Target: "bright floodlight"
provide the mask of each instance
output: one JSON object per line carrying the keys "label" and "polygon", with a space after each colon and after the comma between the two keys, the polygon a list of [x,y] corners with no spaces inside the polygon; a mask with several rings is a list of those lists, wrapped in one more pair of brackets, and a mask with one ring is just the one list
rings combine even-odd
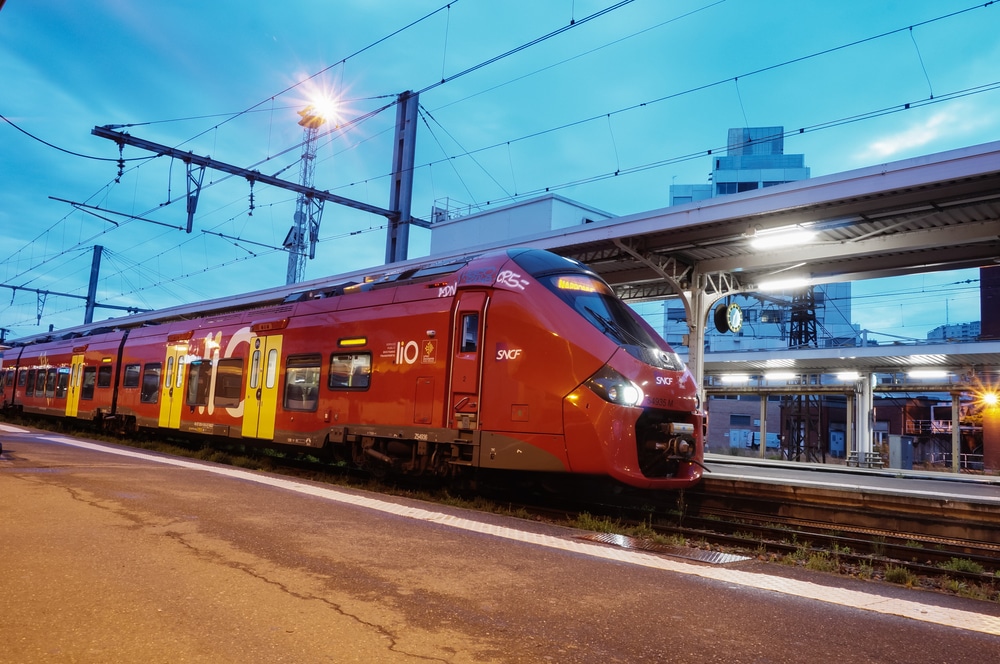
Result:
{"label": "bright floodlight", "polygon": [[996,392],[987,392],[982,394],[981,398],[983,405],[990,407],[997,406],[1000,402],[1000,398]]}
{"label": "bright floodlight", "polygon": [[311,101],[309,105],[298,114],[302,117],[299,123],[302,126],[308,128],[317,128],[326,122],[331,120],[335,121],[337,117],[339,108],[337,100],[329,97],[319,96]]}

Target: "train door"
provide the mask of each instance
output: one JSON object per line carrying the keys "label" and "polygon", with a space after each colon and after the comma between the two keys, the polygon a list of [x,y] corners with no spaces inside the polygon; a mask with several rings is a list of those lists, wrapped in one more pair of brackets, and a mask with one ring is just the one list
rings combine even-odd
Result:
{"label": "train door", "polygon": [[242,430],[242,436],[251,438],[272,439],[274,435],[274,426],[280,389],[279,377],[282,339],[282,335],[259,336],[255,334],[249,339],[250,351]]}
{"label": "train door", "polygon": [[463,429],[477,429],[479,421],[483,358],[483,344],[485,325],[485,312],[488,299],[485,292],[472,291],[459,293],[453,323],[453,346],[451,350],[450,401],[452,427]]}
{"label": "train door", "polygon": [[185,395],[184,385],[185,377],[185,366],[189,348],[189,341],[191,334],[186,334],[183,339],[176,339],[172,336],[168,337],[168,341],[162,377],[162,382],[159,418],[158,422],[160,427],[178,429]]}
{"label": "train door", "polygon": [[67,404],[65,413],[67,417],[77,417],[78,413],[84,361],[84,354],[80,353],[72,355],[71,364],[71,370],[67,394]]}

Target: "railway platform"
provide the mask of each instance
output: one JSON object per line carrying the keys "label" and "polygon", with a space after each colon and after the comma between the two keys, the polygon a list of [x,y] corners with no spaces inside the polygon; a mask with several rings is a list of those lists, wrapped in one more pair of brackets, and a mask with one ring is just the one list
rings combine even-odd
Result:
{"label": "railway platform", "polygon": [[844,522],[856,526],[884,527],[898,519],[906,519],[909,523],[922,522],[930,534],[945,537],[963,537],[1000,545],[1000,477],[988,475],[954,474],[930,471],[854,467],[839,465],[762,460],[711,454],[706,456],[707,471],[702,484],[694,491],[702,496],[733,500],[756,501],[757,507],[770,502],[775,513],[796,514],[808,519],[810,509],[822,510],[825,515],[840,512]]}
{"label": "railway platform", "polygon": [[4,449],[0,462],[0,563],[0,606],[6,631],[0,661],[291,662],[664,662],[756,661],[963,662],[1000,660],[1000,605],[750,560],[715,565],[584,541],[580,532],[550,524],[393,497],[54,434],[0,426]]}

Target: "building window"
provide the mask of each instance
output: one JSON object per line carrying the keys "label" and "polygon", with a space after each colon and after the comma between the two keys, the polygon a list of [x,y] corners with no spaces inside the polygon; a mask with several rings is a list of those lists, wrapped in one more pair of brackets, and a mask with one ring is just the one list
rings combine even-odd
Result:
{"label": "building window", "polygon": [[732,414],[730,416],[730,427],[748,427],[752,426],[752,418],[750,415]]}
{"label": "building window", "polygon": [[750,191],[758,189],[759,187],[757,182],[740,182],[737,187],[737,191],[740,192]]}

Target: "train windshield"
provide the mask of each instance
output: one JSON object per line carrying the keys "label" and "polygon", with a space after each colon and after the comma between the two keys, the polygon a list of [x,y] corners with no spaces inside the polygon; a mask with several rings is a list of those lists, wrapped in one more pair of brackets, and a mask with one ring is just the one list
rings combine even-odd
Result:
{"label": "train windshield", "polygon": [[606,283],[589,275],[576,273],[551,276],[541,280],[548,288],[604,334],[639,360],[655,367],[676,371],[683,370],[683,364],[675,353],[665,351],[638,319],[638,315],[617,298]]}

